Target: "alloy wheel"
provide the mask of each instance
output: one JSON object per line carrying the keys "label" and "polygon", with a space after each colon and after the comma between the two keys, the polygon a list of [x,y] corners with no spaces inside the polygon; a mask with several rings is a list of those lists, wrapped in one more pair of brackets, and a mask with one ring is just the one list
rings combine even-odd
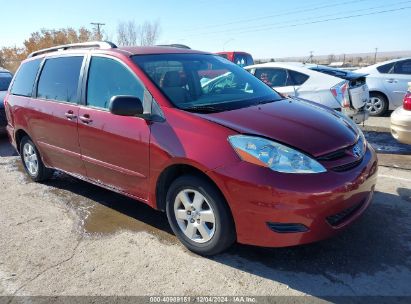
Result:
{"label": "alloy wheel", "polygon": [[175,198],[174,207],[174,213],[179,227],[186,237],[187,237],[192,241],[198,243],[204,243],[212,239],[214,235],[216,226],[216,220],[214,212],[207,200],[200,192],[194,190],[186,189],[179,192]]}
{"label": "alloy wheel", "polygon": [[24,144],[23,149],[23,159],[26,167],[31,176],[35,176],[38,174],[39,168],[39,164],[37,154],[35,148],[28,142]]}
{"label": "alloy wheel", "polygon": [[382,110],[383,112],[384,105],[384,101],[379,98],[374,96],[375,97],[370,97],[366,104],[366,111],[367,109],[370,113],[371,114],[377,114],[381,113]]}

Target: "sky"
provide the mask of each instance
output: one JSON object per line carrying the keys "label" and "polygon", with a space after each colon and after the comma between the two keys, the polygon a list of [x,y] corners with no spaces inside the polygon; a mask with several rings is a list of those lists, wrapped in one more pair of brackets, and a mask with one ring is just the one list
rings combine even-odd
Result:
{"label": "sky", "polygon": [[92,28],[91,22],[102,22],[105,34],[115,42],[118,22],[133,20],[138,24],[147,21],[158,21],[162,29],[158,44],[183,43],[195,49],[213,52],[234,50],[250,52],[255,58],[273,58],[309,55],[310,51],[315,55],[374,52],[376,47],[380,51],[411,51],[410,27],[411,23],[411,0],[268,0],[133,0],[99,0],[72,0],[68,1],[50,0],[25,1],[19,0],[0,0],[0,46],[22,46],[23,41],[29,37],[31,33],[43,28],[50,29],[71,27],[76,28],[83,26]]}

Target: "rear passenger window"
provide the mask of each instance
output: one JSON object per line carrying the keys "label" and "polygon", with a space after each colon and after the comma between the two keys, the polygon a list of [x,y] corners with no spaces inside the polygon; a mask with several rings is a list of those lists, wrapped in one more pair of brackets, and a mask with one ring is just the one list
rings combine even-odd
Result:
{"label": "rear passenger window", "polygon": [[405,61],[401,61],[397,62],[394,68],[394,74],[401,74],[410,75],[411,73],[411,60],[403,60]]}
{"label": "rear passenger window", "polygon": [[135,75],[126,67],[116,60],[104,57],[96,57],[92,57],[88,75],[87,92],[87,105],[99,108],[108,109],[110,100],[113,96],[124,95],[138,97],[142,102],[144,98],[144,88],[137,79]]}
{"label": "rear passenger window", "polygon": [[11,94],[16,95],[30,97],[32,96],[32,92],[35,80],[41,61],[41,59],[36,59],[23,63],[19,69],[17,73],[13,82],[11,90]]}
{"label": "rear passenger window", "polygon": [[78,103],[78,87],[80,72],[83,60],[83,56],[75,56],[71,57],[64,57],[47,59],[42,70],[38,84],[37,97],[44,99],[60,101],[74,103]]}
{"label": "rear passenger window", "polygon": [[307,81],[309,77],[308,75],[298,72],[290,70],[288,70],[289,78],[287,84],[288,85],[296,86],[297,85],[301,85]]}
{"label": "rear passenger window", "polygon": [[392,73],[392,72],[395,62],[387,64],[377,67],[377,69],[380,73],[387,74]]}

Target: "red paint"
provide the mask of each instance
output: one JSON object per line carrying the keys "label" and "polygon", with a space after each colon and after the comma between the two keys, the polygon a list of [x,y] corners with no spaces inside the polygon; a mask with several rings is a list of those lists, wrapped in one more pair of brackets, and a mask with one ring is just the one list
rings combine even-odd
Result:
{"label": "red paint", "polygon": [[406,92],[408,93],[404,96],[403,103],[403,108],[406,110],[411,110],[411,94],[410,92]]}
{"label": "red paint", "polygon": [[[285,100],[269,104],[214,114],[195,114],[174,108],[161,92],[129,58],[129,54],[176,53],[199,53],[194,51],[174,48],[122,48],[107,50],[94,50],[89,52],[109,55],[120,59],[135,73],[160,106],[165,118],[165,122],[149,122],[141,118],[116,116],[108,112],[92,109],[85,106],[52,102],[17,96],[7,95],[5,103],[9,124],[7,128],[12,143],[16,147],[16,134],[21,131],[26,132],[38,146],[45,164],[50,167],[58,168],[82,178],[139,199],[156,209],[158,200],[156,196],[158,178],[169,166],[185,164],[202,171],[216,184],[226,198],[236,224],[237,240],[241,243],[268,246],[288,246],[306,243],[326,238],[345,228],[361,215],[370,203],[376,180],[377,159],[374,150],[369,146],[363,159],[355,168],[342,172],[337,172],[332,169],[353,161],[352,155],[347,155],[337,160],[321,161],[328,172],[317,174],[286,174],[241,161],[227,140],[228,136],[241,133],[267,137],[299,149],[316,157],[353,145],[358,133],[324,107],[300,101]],[[265,222],[300,223],[308,227],[309,231],[301,233],[275,233],[268,228]],[[339,226],[333,227],[326,221],[327,217],[340,212],[363,201],[363,206]],[[67,114],[73,114],[76,118],[67,118]]]}

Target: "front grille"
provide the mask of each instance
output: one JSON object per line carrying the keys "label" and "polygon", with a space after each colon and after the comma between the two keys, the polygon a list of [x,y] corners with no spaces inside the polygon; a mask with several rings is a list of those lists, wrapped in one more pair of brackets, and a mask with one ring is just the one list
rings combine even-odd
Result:
{"label": "front grille", "polygon": [[4,108],[0,107],[0,127],[3,127],[7,126],[7,121],[6,117],[5,110]]}
{"label": "front grille", "polygon": [[324,161],[336,160],[341,158],[347,155],[347,153],[346,151],[354,146],[353,144],[352,146],[335,151],[319,157],[317,157],[317,160],[322,161],[326,160]]}
{"label": "front grille", "polygon": [[354,205],[353,206],[342,211],[334,215],[330,216],[329,215],[326,219],[329,224],[333,226],[338,226],[346,221],[359,210],[361,209],[365,202],[365,200],[364,200],[359,203]]}
{"label": "front grille", "polygon": [[350,170],[358,166],[362,161],[362,159],[359,159],[359,160],[346,164],[332,168],[333,171],[338,172],[342,172]]}

